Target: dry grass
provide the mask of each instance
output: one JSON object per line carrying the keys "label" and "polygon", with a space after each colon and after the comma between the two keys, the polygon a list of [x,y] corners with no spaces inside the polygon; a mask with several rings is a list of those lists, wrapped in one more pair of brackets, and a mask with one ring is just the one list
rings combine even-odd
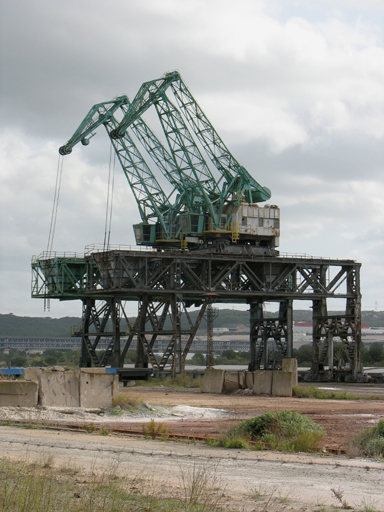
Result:
{"label": "dry grass", "polygon": [[115,398],[114,396],[112,403],[113,407],[120,407],[121,410],[126,410],[131,412],[135,412],[141,409],[143,405],[143,403],[136,399],[137,398],[132,397],[127,393],[119,393]]}
{"label": "dry grass", "polygon": [[179,498],[170,498],[164,495],[164,491],[155,486],[137,482],[134,477],[118,477],[118,463],[112,465],[104,472],[99,474],[92,470],[86,474],[79,476],[78,469],[69,472],[53,468],[50,460],[32,464],[26,461],[17,463],[2,457],[0,461],[0,512],[140,512],[213,512],[221,510],[219,505],[223,492],[216,477],[215,469],[197,465],[191,470],[180,469],[180,478],[181,482]]}
{"label": "dry grass", "polygon": [[148,387],[161,386],[168,388],[177,388],[198,389],[203,390],[203,378],[202,376],[194,378],[186,373],[182,373],[173,378],[169,377],[163,378],[151,378],[147,381],[140,382],[140,385]]}
{"label": "dry grass", "polygon": [[345,391],[341,392],[336,392],[319,388],[315,386],[293,386],[293,396],[299,398],[323,399],[346,400],[359,400],[360,397],[350,394]]}

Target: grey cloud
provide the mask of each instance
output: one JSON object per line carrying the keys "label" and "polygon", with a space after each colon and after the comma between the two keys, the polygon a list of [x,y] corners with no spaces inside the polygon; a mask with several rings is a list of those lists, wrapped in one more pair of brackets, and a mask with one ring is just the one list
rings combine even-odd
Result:
{"label": "grey cloud", "polygon": [[[382,287],[382,277],[375,281],[383,236],[383,221],[377,213],[381,209],[378,193],[366,198],[368,182],[383,186],[384,141],[366,130],[370,120],[380,122],[383,95],[370,93],[382,88],[380,63],[382,52],[382,19],[378,16],[373,51],[361,54],[359,47],[350,59],[338,50],[336,59],[330,43],[323,62],[316,62],[285,46],[284,23],[294,15],[310,22],[316,30],[331,17],[335,2],[328,2],[326,11],[319,10],[318,3],[296,2],[290,10],[285,2],[266,3],[280,32],[260,49],[250,41],[242,58],[215,46],[223,41],[236,43],[234,32],[216,33],[216,19],[203,19],[205,12],[193,13],[192,19],[162,10],[159,3],[148,1],[118,0],[108,3],[88,0],[60,2],[45,0],[37,2],[3,0],[0,8],[1,40],[1,139],[6,145],[2,162],[8,196],[2,198],[2,215],[8,220],[1,225],[2,246],[2,280],[16,289],[10,299],[14,313],[28,311],[27,300],[30,282],[29,265],[31,255],[45,249],[52,206],[58,147],[68,140],[92,105],[124,93],[133,98],[142,82],[160,76],[166,71],[177,69],[233,154],[259,182],[273,190],[272,202],[282,207],[281,251],[361,258],[364,264],[364,295],[372,299]],[[108,138],[100,127],[89,147],[76,147],[63,163],[68,182],[64,181],[56,231],[55,249],[81,251],[86,243],[99,242],[103,239],[109,148]],[[246,107],[267,101],[287,112],[307,136],[284,150],[272,151],[273,131],[282,124],[279,108],[273,110],[268,139],[263,137],[266,119],[254,118],[247,122],[259,128],[258,133],[235,133],[227,103],[235,94]],[[137,208],[121,170],[116,168],[117,178],[112,243],[133,243],[132,225],[138,218]],[[338,101],[346,110],[346,119],[337,128],[332,109]],[[336,2],[353,29],[356,18],[343,7],[344,2]],[[325,112],[316,110],[315,104],[319,99],[326,104]],[[361,190],[350,188],[351,181],[365,183]],[[357,124],[361,119],[361,127],[348,125],[349,114]],[[372,229],[366,229],[373,215],[377,215]],[[360,103],[358,108],[352,101],[355,90]],[[6,312],[8,298],[4,297],[0,307]],[[224,100],[219,105],[212,100],[219,95]],[[368,20],[373,22],[372,11],[367,6]],[[235,106],[231,115],[240,118]],[[30,310],[36,314],[36,300]],[[362,23],[366,20],[362,6]],[[199,17],[204,24],[196,25]]]}

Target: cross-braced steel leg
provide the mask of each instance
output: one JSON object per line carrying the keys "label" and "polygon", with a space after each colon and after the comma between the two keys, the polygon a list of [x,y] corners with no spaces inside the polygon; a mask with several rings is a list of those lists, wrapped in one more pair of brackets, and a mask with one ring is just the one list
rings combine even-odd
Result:
{"label": "cross-braced steel leg", "polygon": [[250,356],[249,371],[254,371],[261,368],[260,367],[266,343],[265,336],[263,312],[263,303],[260,301],[251,303],[250,308]]}
{"label": "cross-braced steel leg", "polygon": [[[105,301],[101,301],[97,304],[95,300],[86,298],[83,302],[83,311],[81,332],[82,342],[80,367],[100,366],[103,367],[109,364],[113,367],[117,368],[123,365],[120,352],[120,321],[121,313],[124,309],[119,301],[114,298],[110,298]],[[103,345],[104,352],[100,353],[101,345]],[[107,326],[112,325],[108,331]]]}
{"label": "cross-braced steel leg", "polygon": [[[326,298],[318,301],[313,301],[313,359],[310,376],[312,380],[322,381],[337,380],[357,381],[362,375],[362,369],[360,357],[361,347],[360,296],[355,299],[347,299],[345,314],[328,314],[327,309]],[[341,345],[335,347],[335,341]]]}
{"label": "cross-braced steel leg", "polygon": [[265,369],[281,369],[282,359],[286,357],[292,357],[293,351],[293,325],[292,302],[291,300],[280,301],[279,312],[278,318],[264,318],[263,311],[263,304],[259,301],[251,304],[250,315],[250,357],[249,370],[253,371],[261,368],[261,365]]}

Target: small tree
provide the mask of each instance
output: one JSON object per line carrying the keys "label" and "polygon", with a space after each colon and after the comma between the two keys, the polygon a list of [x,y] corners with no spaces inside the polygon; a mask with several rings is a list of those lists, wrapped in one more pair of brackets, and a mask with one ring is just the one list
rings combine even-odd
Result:
{"label": "small tree", "polygon": [[205,366],[205,358],[202,352],[199,351],[195,353],[191,360],[191,363],[198,366]]}

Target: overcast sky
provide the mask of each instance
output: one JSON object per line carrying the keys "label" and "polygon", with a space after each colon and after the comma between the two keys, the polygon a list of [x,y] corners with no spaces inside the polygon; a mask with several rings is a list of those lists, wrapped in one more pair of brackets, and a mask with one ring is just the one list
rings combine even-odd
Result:
{"label": "overcast sky", "polygon": [[[30,259],[47,248],[59,147],[69,139],[92,105],[125,93],[132,99],[142,83],[177,68],[190,90],[235,157],[263,185],[272,189],[272,203],[281,206],[281,252],[354,259],[362,263],[363,309],[384,309],[384,4],[383,0],[125,0],[17,0],[2,0],[0,9],[1,53],[0,171],[1,187],[1,212],[0,313],[57,317],[81,314],[81,303],[51,301],[51,313],[44,313],[42,300],[30,299]],[[86,244],[103,243],[108,175],[109,141],[100,128],[88,147],[78,146],[64,160],[63,178],[53,250],[83,252]],[[138,210],[122,172],[117,171],[111,243],[127,245],[134,243],[132,224],[139,221]],[[335,307],[343,307],[341,300]]]}

